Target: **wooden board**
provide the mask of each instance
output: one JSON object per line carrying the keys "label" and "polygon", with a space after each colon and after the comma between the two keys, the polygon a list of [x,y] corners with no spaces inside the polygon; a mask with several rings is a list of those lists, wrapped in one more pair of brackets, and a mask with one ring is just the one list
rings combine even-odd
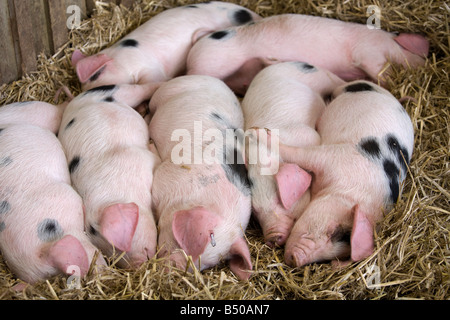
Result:
{"label": "wooden board", "polygon": [[46,11],[47,2],[43,0],[14,0],[14,4],[21,55],[22,59],[21,67],[23,74],[36,70],[37,66],[37,56],[42,53],[46,54],[50,54],[54,43],[49,35],[49,30],[48,19]]}
{"label": "wooden board", "polygon": [[[70,31],[69,27],[76,27],[77,18],[81,21],[87,17],[86,5],[86,1],[82,0],[48,0],[49,4],[50,23],[53,41],[53,47],[52,49],[54,53],[63,45],[67,42],[68,38],[69,31]],[[79,14],[79,18],[75,17]]]}
{"label": "wooden board", "polygon": [[[76,13],[71,6],[76,6],[75,10],[80,10],[81,16],[81,21],[91,15],[95,7],[95,0],[0,0],[0,50],[2,58],[0,60],[0,85],[19,79],[22,75],[37,70],[37,58],[39,54],[52,55],[68,41],[69,28],[68,21]],[[130,0],[102,0],[106,2],[112,2],[130,7],[134,1]]]}
{"label": "wooden board", "polygon": [[[0,40],[0,50],[2,58],[0,60],[0,84],[12,81],[18,78],[21,74],[19,67],[20,63],[20,53],[16,51],[16,46],[18,49],[18,44],[15,43],[14,29],[15,21],[10,17],[11,15],[9,8],[8,0],[0,0]],[[12,15],[14,17],[13,12]]]}

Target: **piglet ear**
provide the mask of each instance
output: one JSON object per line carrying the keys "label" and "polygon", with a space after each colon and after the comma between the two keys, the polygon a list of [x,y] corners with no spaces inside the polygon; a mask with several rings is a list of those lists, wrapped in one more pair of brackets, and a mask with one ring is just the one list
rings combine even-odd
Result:
{"label": "piglet ear", "polygon": [[69,274],[69,266],[77,266],[80,270],[82,276],[88,272],[89,266],[89,261],[88,256],[82,244],[78,239],[71,235],[67,235],[63,237],[63,238],[56,242],[50,247],[48,255],[48,260],[50,264],[62,272]]}
{"label": "piglet ear", "polygon": [[360,210],[357,204],[353,209],[353,226],[351,236],[351,259],[354,261],[358,261],[363,259],[369,256],[373,253],[374,244],[373,233],[373,223],[367,218],[367,214]]}
{"label": "piglet ear", "polygon": [[74,66],[75,67],[78,63],[79,61],[85,59],[87,56],[83,54],[80,50],[76,49],[73,53],[71,58],[72,66]]}
{"label": "piglet ear", "polygon": [[132,241],[138,221],[139,213],[139,207],[134,203],[127,204],[118,204],[112,205],[104,209],[100,222],[100,233],[104,236],[106,240],[116,248],[122,251],[130,251]]}
{"label": "piglet ear", "polygon": [[429,50],[429,41],[424,37],[417,34],[413,34],[401,33],[393,39],[401,46],[412,53],[422,57],[427,57]]}
{"label": "piglet ear", "polygon": [[230,268],[240,280],[248,280],[251,275],[252,265],[249,249],[246,242],[245,242],[244,238],[240,237],[231,245],[230,252],[231,257],[230,262]]}
{"label": "piglet ear", "polygon": [[179,245],[186,253],[188,255],[192,256],[193,261],[196,261],[206,248],[207,244],[211,242],[211,235],[218,222],[218,218],[215,214],[208,211],[202,207],[197,207],[192,209],[175,212],[172,224],[172,228],[174,236]]}
{"label": "piglet ear", "polygon": [[[98,54],[96,55],[90,56],[83,59],[77,61],[76,65],[76,69],[78,77],[81,83],[85,83],[94,75],[107,65],[107,63],[111,62],[113,59],[104,54]],[[71,60],[74,60],[73,56]]]}
{"label": "piglet ear", "polygon": [[201,38],[210,33],[214,32],[214,30],[204,29],[206,28],[200,28],[202,29],[198,29],[193,33],[191,41],[192,41],[192,45],[193,45]]}
{"label": "piglet ear", "polygon": [[275,178],[278,188],[279,197],[281,202],[285,209],[289,210],[292,206],[305,192],[309,188],[311,181],[311,175],[297,165],[289,163],[281,163],[278,171],[275,176]]}

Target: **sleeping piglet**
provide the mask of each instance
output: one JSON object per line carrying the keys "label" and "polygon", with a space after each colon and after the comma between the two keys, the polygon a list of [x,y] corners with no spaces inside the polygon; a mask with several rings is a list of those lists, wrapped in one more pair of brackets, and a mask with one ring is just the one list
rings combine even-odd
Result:
{"label": "sleeping piglet", "polygon": [[17,102],[2,106],[0,110],[0,123],[5,124],[28,124],[37,126],[48,129],[54,133],[57,133],[61,122],[62,116],[66,103],[59,105],[54,105],[49,103],[38,101],[28,101],[24,102]]}
{"label": "sleeping piglet", "polygon": [[304,147],[296,147],[280,144],[280,154],[285,161],[295,163],[314,174],[311,190],[311,201],[294,226],[286,243],[285,252],[285,261],[289,264],[297,266],[324,260],[342,260],[350,257],[351,261],[357,261],[372,255],[374,246],[373,231],[375,224],[382,219],[384,210],[388,210],[397,200],[401,191],[401,183],[407,174],[407,166],[412,155],[414,139],[413,127],[409,116],[400,103],[386,90],[372,83],[364,81],[355,81],[337,88],[334,93],[335,98],[325,109],[318,123],[317,129],[322,139],[320,146]]}
{"label": "sleeping piglet", "polygon": [[262,19],[251,24],[230,28],[215,32],[199,40],[193,47],[188,56],[187,65],[187,74],[201,74],[213,76],[223,80],[238,94],[244,94],[253,77],[264,67],[280,61],[303,61],[329,70],[346,81],[369,78],[377,81],[380,73],[388,61],[412,67],[424,65],[424,58],[428,53],[429,43],[424,37],[414,34],[404,34],[395,35],[382,30],[370,29],[365,25],[321,17],[296,14],[283,14]]}
{"label": "sleeping piglet", "polygon": [[[60,123],[62,111],[56,106],[42,102],[21,102],[0,107],[0,250],[8,266],[23,282],[34,283],[61,273],[71,274],[78,271],[78,276],[84,276],[88,271],[97,250],[92,244],[84,232],[82,199],[72,187],[65,154],[60,143],[55,135]],[[100,254],[95,263],[105,265],[103,258]]]}
{"label": "sleeping piglet", "polygon": [[[337,86],[341,85],[345,82],[329,71],[301,62],[285,62],[270,66],[262,70],[253,80],[242,102],[242,106],[245,122],[245,131],[255,127],[279,130],[279,138],[282,143],[293,146],[312,146],[320,144],[320,137],[315,129],[316,123],[325,107],[324,97],[328,97]],[[295,164],[283,162],[276,151],[268,148],[267,152],[270,158],[267,163],[273,166],[273,174],[263,174],[264,161],[252,162],[247,160],[248,177],[251,182],[253,211],[262,228],[266,243],[270,245],[283,245],[287,238],[294,223],[309,202],[310,196],[309,188],[310,182],[310,175]],[[248,146],[245,151],[251,152]]]}
{"label": "sleeping piglet", "polygon": [[224,2],[212,1],[207,3],[201,3],[169,9],[155,16],[112,46],[92,56],[86,57],[78,49],[73,53],[72,62],[76,69],[78,77],[85,90],[98,86],[111,84],[161,82],[166,81],[184,72],[187,55],[192,46],[200,37],[217,30],[258,20],[259,16],[247,9],[235,4]]}
{"label": "sleeping piglet", "polygon": [[73,185],[83,199],[85,207],[85,227],[94,244],[109,256],[118,253],[126,252],[124,259],[120,259],[118,266],[135,268],[155,255],[157,237],[155,221],[151,209],[151,190],[154,167],[158,164],[159,158],[149,150],[149,138],[147,122],[132,108],[150,97],[155,88],[149,85],[116,85],[98,87],[85,92],[74,98],[67,106],[63,116],[58,136],[65,150]]}
{"label": "sleeping piglet", "polygon": [[181,248],[201,270],[214,266],[222,260],[229,260],[231,269],[239,279],[248,279],[252,265],[249,251],[244,235],[251,213],[250,190],[241,149],[243,120],[242,110],[236,97],[228,87],[220,80],[205,76],[182,76],[163,84],[156,92],[150,101],[150,111],[153,115],[149,127],[151,136],[161,157],[162,162],[155,172],[153,195],[159,230],[158,244],[161,256],[169,256],[169,260],[182,270],[188,265]]}

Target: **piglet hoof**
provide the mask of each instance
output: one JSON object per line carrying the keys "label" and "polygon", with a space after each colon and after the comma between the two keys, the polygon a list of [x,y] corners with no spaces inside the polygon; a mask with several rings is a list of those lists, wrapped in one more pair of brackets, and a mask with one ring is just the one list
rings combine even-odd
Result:
{"label": "piglet hoof", "polygon": [[348,266],[352,264],[352,261],[350,260],[340,261],[342,260],[333,260],[332,262],[331,260],[331,264],[334,269],[341,269]]}
{"label": "piglet hoof", "polygon": [[29,285],[30,284],[23,282],[21,282],[17,284],[12,287],[12,291],[13,290],[16,292],[23,292]]}

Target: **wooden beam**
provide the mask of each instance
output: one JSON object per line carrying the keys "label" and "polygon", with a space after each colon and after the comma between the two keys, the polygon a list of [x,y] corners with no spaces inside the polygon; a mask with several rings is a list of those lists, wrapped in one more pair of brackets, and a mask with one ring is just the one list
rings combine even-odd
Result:
{"label": "wooden beam", "polygon": [[0,39],[2,39],[0,42],[0,50],[1,54],[0,65],[0,85],[4,83],[8,83],[15,80],[19,78],[20,74],[19,62],[17,61],[13,29],[15,25],[13,19],[11,19],[11,13],[9,7],[8,0],[0,0]]}
{"label": "wooden beam", "polygon": [[42,53],[49,54],[51,53],[53,46],[53,42],[51,36],[49,27],[48,14],[46,11],[47,4],[42,0],[14,0],[14,5],[16,16],[20,49],[22,60],[21,67],[23,74],[37,70],[37,56]]}
{"label": "wooden beam", "polygon": [[[87,17],[86,10],[86,4],[85,0],[48,0],[49,5],[50,17],[51,28],[53,39],[53,52],[55,52],[63,45],[68,41],[69,28],[67,24],[69,18],[71,22],[74,16],[80,14],[79,20],[81,21]],[[71,9],[70,6],[76,6],[73,11],[67,9]]]}

